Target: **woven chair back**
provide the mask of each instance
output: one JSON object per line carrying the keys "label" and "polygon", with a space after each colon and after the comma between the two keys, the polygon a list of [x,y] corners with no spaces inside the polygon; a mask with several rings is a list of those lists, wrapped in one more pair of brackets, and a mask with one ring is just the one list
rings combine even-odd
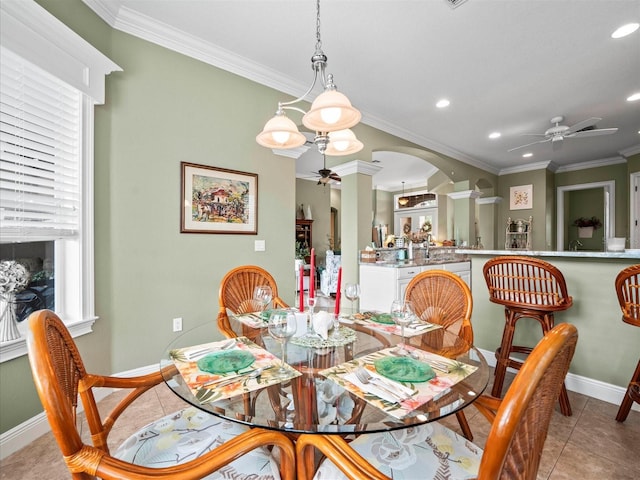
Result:
{"label": "woven chair back", "polygon": [[277,285],[271,274],[259,266],[247,265],[235,268],[228,272],[223,278],[220,285],[219,294],[219,306],[230,310],[235,313],[246,313],[255,311],[260,309],[253,300],[253,296],[255,287],[263,285],[267,285],[271,287],[274,299],[278,297],[278,292]]}
{"label": "woven chair back", "polygon": [[482,269],[489,292],[490,301],[511,308],[526,308],[539,311],[558,311],[568,309],[572,304],[572,297],[568,295],[565,279],[561,271],[553,265],[545,261],[531,257],[517,256],[500,256],[487,261]]}
{"label": "woven chair back", "polygon": [[458,276],[450,272],[442,270],[428,270],[416,275],[407,286],[405,294],[405,299],[412,302],[415,313],[421,320],[440,325],[462,337],[469,345],[473,345],[473,333],[470,321],[473,303],[470,290],[466,283]]}
{"label": "woven chair back", "polygon": [[615,284],[616,291],[623,317],[623,321],[632,325],[640,327],[640,263],[626,268],[619,272],[616,279]]}
{"label": "woven chair back", "polygon": [[556,402],[575,351],[578,335],[577,330],[573,324],[563,323],[553,328],[548,334],[544,336],[528,357],[506,394],[497,413],[485,445],[478,480],[535,480],[544,444]]}

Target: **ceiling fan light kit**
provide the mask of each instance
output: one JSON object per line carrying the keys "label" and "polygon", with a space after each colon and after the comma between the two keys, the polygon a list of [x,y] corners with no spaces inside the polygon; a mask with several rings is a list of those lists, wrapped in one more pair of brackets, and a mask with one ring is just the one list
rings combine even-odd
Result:
{"label": "ceiling fan light kit", "polygon": [[[286,117],[285,110],[294,110],[303,114],[302,122],[304,126],[316,132],[314,143],[321,154],[327,154],[336,156],[352,154],[362,149],[364,145],[357,140],[354,134],[342,137],[339,146],[332,146],[331,132],[339,132],[355,126],[361,120],[361,113],[353,107],[348,98],[338,91],[333,81],[333,75],[325,73],[327,62],[327,58],[322,49],[320,31],[320,1],[316,0],[316,49],[311,61],[314,74],[313,82],[307,91],[300,97],[292,101],[279,103],[275,117],[268,121],[261,133],[256,138],[257,143],[268,148],[283,149],[289,149],[298,147],[304,144],[306,139],[299,131],[295,123]],[[311,109],[307,112],[293,105],[301,102],[314,88],[319,77],[325,90],[312,102]]]}
{"label": "ceiling fan light kit", "polygon": [[564,120],[564,116],[556,116],[551,119],[551,123],[555,125],[548,129],[542,134],[524,134],[522,135],[545,137],[544,139],[509,149],[509,152],[533,145],[541,143],[551,142],[552,146],[556,148],[560,146],[565,138],[577,138],[588,137],[612,134],[617,132],[619,128],[609,128],[599,129],[595,128],[595,124],[603,118],[593,117],[577,123],[571,126],[561,125]]}

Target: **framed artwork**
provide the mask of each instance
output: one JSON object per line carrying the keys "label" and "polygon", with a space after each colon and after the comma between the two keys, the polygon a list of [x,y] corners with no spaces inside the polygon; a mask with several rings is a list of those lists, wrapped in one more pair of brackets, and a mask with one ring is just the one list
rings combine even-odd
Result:
{"label": "framed artwork", "polygon": [[181,162],[181,224],[180,229],[181,233],[242,234],[257,234],[257,201],[258,175],[239,171]]}
{"label": "framed artwork", "polygon": [[518,186],[510,187],[510,210],[514,210],[529,209],[533,208],[533,198],[532,185],[524,185],[522,186]]}

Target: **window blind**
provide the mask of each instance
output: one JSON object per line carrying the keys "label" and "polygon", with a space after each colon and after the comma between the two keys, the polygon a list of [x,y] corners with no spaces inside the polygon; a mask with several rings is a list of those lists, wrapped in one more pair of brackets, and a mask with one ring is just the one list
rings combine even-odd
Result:
{"label": "window blind", "polygon": [[81,95],[79,91],[26,61],[6,48],[0,47],[0,242],[52,240],[78,235],[80,209]]}

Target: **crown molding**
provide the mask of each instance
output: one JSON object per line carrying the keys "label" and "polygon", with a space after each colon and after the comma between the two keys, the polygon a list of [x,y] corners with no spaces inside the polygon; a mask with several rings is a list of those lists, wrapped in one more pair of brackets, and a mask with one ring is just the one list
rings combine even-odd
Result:
{"label": "crown molding", "polygon": [[332,169],[335,173],[341,177],[352,174],[359,173],[372,176],[376,173],[380,171],[382,167],[367,161],[359,160],[355,160],[349,162],[332,167]]}
{"label": "crown molding", "polygon": [[447,194],[448,197],[454,200],[461,199],[478,199],[482,194],[482,192],[475,190],[466,190],[464,191],[460,191],[452,192]]}
{"label": "crown molding", "polygon": [[562,166],[557,169],[557,173],[582,170],[586,169],[595,168],[614,165],[617,164],[625,163],[628,161],[624,158],[620,157],[611,157],[611,158],[596,160],[595,161],[583,162],[570,165]]}
{"label": "crown molding", "polygon": [[542,161],[544,162],[539,162],[523,165],[505,168],[500,170],[499,174],[500,176],[510,174],[519,173],[531,171],[549,169],[553,171],[558,167],[551,161]]}
{"label": "crown molding", "polygon": [[493,197],[489,197],[479,198],[476,199],[476,204],[482,205],[487,204],[498,204],[502,202],[504,197],[494,196]]}

